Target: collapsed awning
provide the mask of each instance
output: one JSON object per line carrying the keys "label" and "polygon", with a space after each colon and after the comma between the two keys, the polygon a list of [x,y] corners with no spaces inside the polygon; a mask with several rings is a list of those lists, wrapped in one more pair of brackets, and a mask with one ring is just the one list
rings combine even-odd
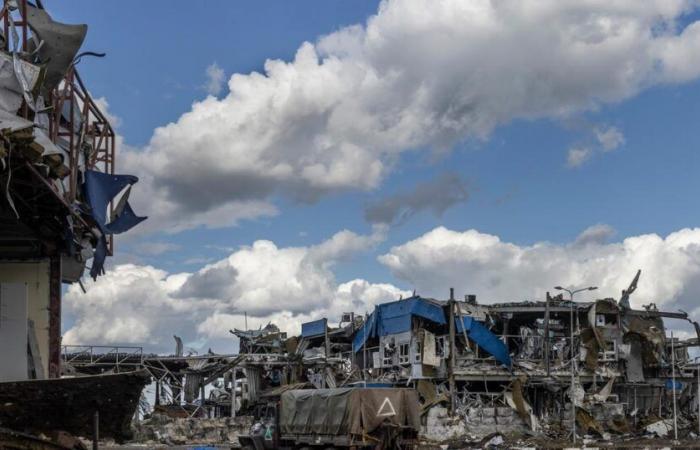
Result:
{"label": "collapsed awning", "polygon": [[464,316],[456,320],[456,327],[458,332],[466,331],[469,338],[478,344],[480,348],[492,355],[495,359],[508,368],[512,367],[512,363],[507,346],[498,336],[493,333],[480,322],[469,316]]}
{"label": "collapsed awning", "polygon": [[368,338],[400,333],[411,330],[412,317],[419,317],[444,326],[446,321],[442,305],[428,299],[415,296],[406,299],[377,305],[372,313],[357,333],[353,341],[353,351],[356,352],[360,350]]}

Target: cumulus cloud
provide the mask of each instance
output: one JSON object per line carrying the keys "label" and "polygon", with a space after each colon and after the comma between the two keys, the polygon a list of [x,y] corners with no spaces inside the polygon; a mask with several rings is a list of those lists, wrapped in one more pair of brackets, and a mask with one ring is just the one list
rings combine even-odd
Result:
{"label": "cumulus cloud", "polygon": [[578,168],[598,154],[611,152],[622,146],[626,141],[625,137],[622,131],[616,127],[603,124],[592,124],[585,120],[579,119],[567,121],[568,126],[583,132],[584,136],[583,143],[568,148],[566,166],[569,168]]}
{"label": "cumulus cloud", "polygon": [[580,167],[582,165],[591,158],[593,152],[590,148],[582,147],[573,147],[568,150],[567,157],[567,167],[572,168]]}
{"label": "cumulus cloud", "polygon": [[597,224],[587,228],[577,236],[574,243],[577,245],[604,244],[616,234],[615,229],[609,225],[605,224]]}
{"label": "cumulus cloud", "polygon": [[382,231],[376,231],[373,235],[363,236],[344,230],[316,246],[279,248],[274,242],[263,240],[256,241],[252,246],[239,249],[226,259],[207,266],[189,277],[175,296],[220,300],[222,309],[259,315],[268,315],[280,309],[280,303],[284,302],[285,310],[294,313],[307,312],[321,307],[333,297],[337,286],[331,268],[337,262],[369,249],[384,237]]}
{"label": "cumulus cloud", "polygon": [[158,346],[164,343],[163,336],[172,336],[173,328],[187,326],[198,313],[198,304],[177,299],[172,296],[186,279],[186,275],[168,273],[150,266],[126,264],[116,266],[105,275],[94,282],[90,279],[86,283],[89,292],[85,295],[76,284],[70,286],[63,299],[66,311],[76,319],[73,325],[64,335],[63,342],[67,344],[91,344],[110,343]]}
{"label": "cumulus cloud", "polygon": [[599,127],[595,129],[595,134],[598,141],[603,151],[611,151],[616,149],[625,143],[625,138],[622,132],[618,128],[610,126],[606,128],[604,127]]}
{"label": "cumulus cloud", "polygon": [[[122,344],[143,345],[150,350],[172,351],[172,334],[177,334],[205,349],[215,341],[226,351],[233,351],[233,341],[227,330],[243,327],[246,311],[250,327],[262,326],[271,321],[290,334],[300,333],[300,323],[326,316],[333,323],[346,311],[361,313],[372,310],[376,304],[408,296],[412,293],[391,283],[374,283],[361,279],[338,282],[332,269],[336,262],[372,248],[379,238],[376,234],[365,236],[342,232],[319,244],[305,247],[281,247],[269,241],[259,241],[235,251],[228,257],[194,272],[173,274],[148,266],[131,264],[119,265],[95,282],[88,281],[86,295],[75,285],[70,287],[64,297],[65,310],[74,320],[64,337],[65,344]],[[597,291],[578,294],[577,300],[589,300],[595,297],[618,297],[639,268],[644,271],[632,300],[633,308],[651,302],[667,309],[685,309],[696,319],[700,314],[696,300],[700,293],[700,229],[683,229],[665,236],[650,234],[628,237],[618,242],[610,242],[612,230],[603,224],[586,229],[570,244],[557,244],[544,242],[522,245],[502,241],[499,237],[474,230],[456,231],[440,227],[392,249],[378,258],[402,284],[425,296],[446,298],[451,286],[460,294],[476,294],[482,303],[543,299],[546,291],[557,285],[568,287],[599,286]]]}
{"label": "cumulus cloud", "polygon": [[332,323],[345,311],[371,311],[375,303],[397,299],[410,294],[390,284],[372,283],[359,279],[338,283],[331,269],[335,263],[367,250],[383,239],[383,230],[364,236],[344,230],[318,245],[303,247],[279,247],[271,241],[259,241],[235,251],[228,257],[191,273],[170,274],[150,266],[130,264],[116,266],[97,281],[87,281],[87,295],[76,286],[71,286],[64,298],[66,312],[76,319],[63,338],[66,344],[123,344],[142,345],[156,351],[171,351],[172,334],[182,335],[189,346],[205,348],[217,342],[229,352],[233,341],[227,330],[235,327],[243,328],[245,311],[250,327],[256,327],[272,321],[291,334],[299,333],[301,322],[327,316]]}
{"label": "cumulus cloud", "polygon": [[419,212],[428,211],[440,217],[445,211],[456,204],[468,201],[469,193],[466,182],[457,173],[444,173],[434,179],[426,182],[416,184],[411,191],[398,193],[373,202],[367,205],[364,212],[365,218],[368,222],[386,224],[398,224],[403,223]]}
{"label": "cumulus cloud", "polygon": [[[404,244],[394,247],[378,259],[397,277],[417,289],[419,293],[445,298],[449,287],[454,287],[459,293],[476,294],[483,303],[540,299],[555,286],[573,287],[598,286],[598,290],[592,293],[582,292],[576,299],[590,299],[594,297],[619,297],[622,289],[626,288],[639,268],[643,271],[637,291],[632,297],[632,305],[639,308],[642,304],[652,302],[668,308],[684,308],[698,316],[697,298],[700,293],[700,229],[683,229],[664,237],[654,234],[629,237],[620,242],[606,243],[599,236],[611,234],[609,230],[599,226],[584,232],[573,244],[557,244],[542,242],[531,245],[520,245],[502,241],[499,237],[474,230],[456,231],[440,227]],[[580,245],[582,239],[589,245]]]}
{"label": "cumulus cloud", "polygon": [[225,80],[225,74],[223,69],[215,62],[207,67],[205,71],[206,77],[206,82],[204,86],[205,91],[212,96],[216,96],[220,94],[223,88]]}
{"label": "cumulus cloud", "polygon": [[331,191],[375,189],[405,151],[420,149],[445,150],[466,139],[486,139],[495,127],[516,119],[559,118],[629,98],[649,86],[693,80],[700,74],[700,24],[693,22],[683,28],[680,19],[695,9],[695,2],[680,0],[640,2],[636,0],[565,2],[554,0],[538,1],[385,0],[365,24],[346,27],[312,42],[302,43],[292,61],[267,60],[262,73],[234,74],[228,82],[229,93],[220,99],[211,96],[198,102],[175,122],[157,129],[146,149],[129,156],[127,163],[148,185],[143,202],[167,211],[150,221],[180,229],[202,225],[221,226],[246,218],[274,214],[269,197],[278,193],[309,202]]}

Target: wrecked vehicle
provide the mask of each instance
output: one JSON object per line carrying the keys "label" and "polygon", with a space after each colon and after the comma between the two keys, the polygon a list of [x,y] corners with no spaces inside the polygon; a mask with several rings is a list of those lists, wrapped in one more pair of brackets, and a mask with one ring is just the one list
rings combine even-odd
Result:
{"label": "wrecked vehicle", "polygon": [[239,436],[239,441],[244,448],[257,450],[264,449],[315,447],[390,448],[400,448],[409,449],[416,445],[420,422],[417,391],[409,389],[385,388],[338,388],[330,389],[289,390],[281,394],[278,400],[271,400],[262,408],[261,413],[248,436]]}

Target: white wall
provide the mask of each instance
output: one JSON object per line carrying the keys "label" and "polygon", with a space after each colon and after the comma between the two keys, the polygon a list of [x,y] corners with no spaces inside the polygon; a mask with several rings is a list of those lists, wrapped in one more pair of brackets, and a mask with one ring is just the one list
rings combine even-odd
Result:
{"label": "white wall", "polygon": [[[47,376],[48,372],[49,344],[49,335],[48,331],[49,325],[49,259],[27,262],[0,262],[0,283],[26,283],[27,289],[27,306],[28,318],[33,320],[44,374]],[[26,356],[26,343],[23,349]]]}
{"label": "white wall", "polygon": [[0,283],[0,381],[13,381],[24,380],[28,378],[27,349],[27,334],[28,322],[27,299],[27,283]]}

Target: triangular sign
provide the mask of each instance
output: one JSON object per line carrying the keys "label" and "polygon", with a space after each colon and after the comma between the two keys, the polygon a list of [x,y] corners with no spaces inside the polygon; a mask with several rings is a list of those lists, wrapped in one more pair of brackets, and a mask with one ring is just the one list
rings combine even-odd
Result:
{"label": "triangular sign", "polygon": [[383,402],[378,410],[377,415],[377,417],[385,417],[394,416],[397,414],[393,405],[390,401],[388,397],[385,397],[384,401]]}

